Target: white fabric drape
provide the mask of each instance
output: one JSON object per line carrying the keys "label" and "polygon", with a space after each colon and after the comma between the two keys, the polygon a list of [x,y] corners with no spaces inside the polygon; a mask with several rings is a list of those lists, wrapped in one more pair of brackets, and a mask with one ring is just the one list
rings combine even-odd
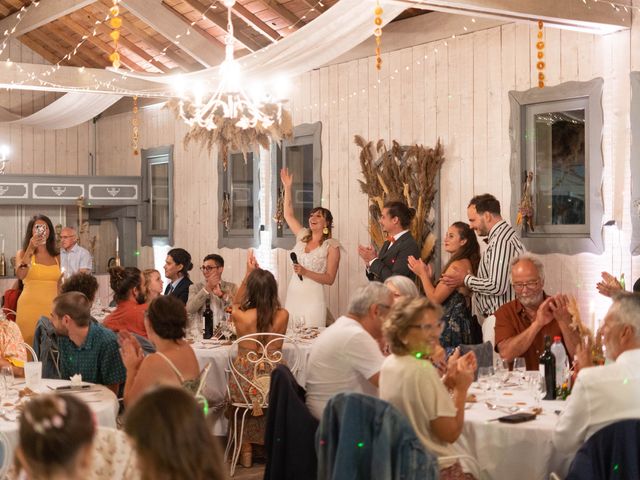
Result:
{"label": "white fabric drape", "polygon": [[109,94],[87,93],[73,93],[66,94],[37,112],[25,117],[14,114],[0,107],[0,123],[38,127],[45,129],[66,129],[88,121],[102,112],[119,100],[123,96]]}
{"label": "white fabric drape", "polygon": [[[375,26],[373,22],[375,2],[371,0],[341,0],[314,20],[278,42],[239,60],[246,78],[268,78],[277,75],[292,77],[320,67],[350,50],[372,36]],[[406,9],[406,5],[381,2],[384,10],[382,17],[383,26]],[[175,76],[138,73],[128,73],[128,76],[168,84],[175,82]],[[205,79],[209,80],[217,75],[218,66],[180,76],[185,79],[192,80]],[[376,45],[371,41],[372,55]]]}

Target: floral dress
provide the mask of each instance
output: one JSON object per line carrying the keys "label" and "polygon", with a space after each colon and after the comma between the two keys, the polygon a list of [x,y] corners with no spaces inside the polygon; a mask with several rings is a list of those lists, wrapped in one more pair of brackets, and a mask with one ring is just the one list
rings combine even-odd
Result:
{"label": "floral dress", "polygon": [[456,347],[462,344],[471,344],[472,340],[471,333],[471,325],[472,319],[471,312],[467,304],[467,299],[463,294],[456,290],[442,303],[444,312],[442,318],[444,326],[440,339],[440,343],[447,353],[447,355],[451,354]]}

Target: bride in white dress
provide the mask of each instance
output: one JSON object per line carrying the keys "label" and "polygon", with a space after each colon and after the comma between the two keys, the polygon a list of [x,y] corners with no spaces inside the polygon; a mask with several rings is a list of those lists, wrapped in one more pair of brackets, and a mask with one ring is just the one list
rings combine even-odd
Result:
{"label": "bride in white dress", "polygon": [[292,201],[292,189],[293,175],[289,173],[288,169],[282,169],[280,174],[284,189],[284,217],[290,229],[296,236],[296,243],[293,250],[297,256],[298,264],[293,266],[294,272],[291,277],[286,296],[285,308],[289,313],[292,325],[302,315],[307,327],[326,327],[326,318],[327,312],[324,289],[324,285],[332,285],[335,281],[340,259],[340,243],[335,239],[331,238],[331,231],[333,224],[333,218],[330,211],[322,207],[316,207],[310,212],[309,221],[309,228],[304,228],[295,216]]}

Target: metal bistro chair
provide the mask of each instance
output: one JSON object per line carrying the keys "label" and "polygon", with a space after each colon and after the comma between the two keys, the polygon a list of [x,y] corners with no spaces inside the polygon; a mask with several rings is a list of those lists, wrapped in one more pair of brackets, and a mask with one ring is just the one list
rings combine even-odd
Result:
{"label": "metal bistro chair", "polygon": [[[225,459],[230,460],[230,476],[234,475],[235,469],[240,453],[247,414],[268,408],[268,403],[271,373],[276,366],[283,363],[285,343],[280,350],[274,347],[277,343],[289,340],[286,345],[293,349],[287,356],[288,364],[293,372],[297,370],[300,357],[300,352],[297,344],[284,335],[272,333],[259,333],[244,336],[238,339],[233,343],[229,352],[228,363],[228,380],[227,385],[229,401],[232,408],[232,424],[225,451]],[[234,361],[242,354],[246,363],[244,368],[240,369]],[[240,353],[239,348],[240,342],[244,345],[250,344],[256,348],[242,349],[246,352]],[[241,398],[232,396],[232,389],[237,390]]]}
{"label": "metal bistro chair", "polygon": [[22,345],[31,355],[32,356],[32,360],[35,362],[39,361],[36,353],[32,346],[25,342],[23,342]]}

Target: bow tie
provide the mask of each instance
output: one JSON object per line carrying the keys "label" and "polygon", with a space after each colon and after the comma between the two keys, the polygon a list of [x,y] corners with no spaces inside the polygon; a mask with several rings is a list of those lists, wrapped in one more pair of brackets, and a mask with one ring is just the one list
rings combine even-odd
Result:
{"label": "bow tie", "polygon": [[388,235],[386,240],[389,242],[389,245],[392,245],[396,240],[394,236],[392,236]]}
{"label": "bow tie", "polygon": [[482,241],[486,244],[490,243],[489,242],[489,238],[487,237],[483,238]]}

